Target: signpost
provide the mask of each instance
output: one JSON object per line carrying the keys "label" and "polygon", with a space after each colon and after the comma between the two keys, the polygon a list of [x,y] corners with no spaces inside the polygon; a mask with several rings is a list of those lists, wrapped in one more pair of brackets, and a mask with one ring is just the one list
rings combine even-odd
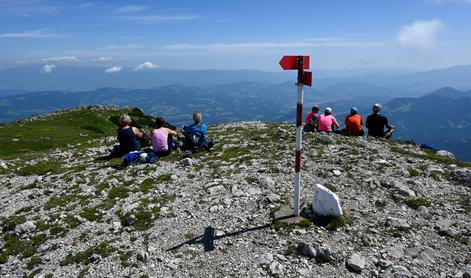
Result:
{"label": "signpost", "polygon": [[298,70],[297,83],[296,82],[297,90],[296,136],[295,170],[295,183],[294,188],[293,209],[293,213],[296,217],[300,215],[300,210],[299,206],[300,202],[301,178],[301,162],[302,140],[302,125],[303,117],[302,113],[303,107],[303,85],[312,86],[312,73],[303,71],[309,68],[309,56],[283,56],[279,63],[283,70]]}

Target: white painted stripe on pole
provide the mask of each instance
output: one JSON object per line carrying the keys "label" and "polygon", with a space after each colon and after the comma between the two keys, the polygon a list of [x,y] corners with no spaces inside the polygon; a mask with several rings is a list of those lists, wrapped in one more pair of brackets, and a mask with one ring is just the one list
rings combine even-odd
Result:
{"label": "white painted stripe on pole", "polygon": [[301,174],[300,172],[296,172],[295,175],[295,179],[294,198],[294,215],[299,216],[300,214],[300,190]]}

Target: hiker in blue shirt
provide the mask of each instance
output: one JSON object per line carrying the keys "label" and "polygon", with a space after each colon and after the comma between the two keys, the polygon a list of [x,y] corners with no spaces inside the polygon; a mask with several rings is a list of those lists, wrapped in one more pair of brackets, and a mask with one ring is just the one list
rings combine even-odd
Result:
{"label": "hiker in blue shirt", "polygon": [[191,152],[196,152],[202,149],[210,150],[214,144],[209,140],[207,136],[207,129],[206,125],[202,123],[202,112],[194,112],[193,117],[194,123],[191,125],[183,128],[183,132],[185,137],[184,148],[193,151]]}

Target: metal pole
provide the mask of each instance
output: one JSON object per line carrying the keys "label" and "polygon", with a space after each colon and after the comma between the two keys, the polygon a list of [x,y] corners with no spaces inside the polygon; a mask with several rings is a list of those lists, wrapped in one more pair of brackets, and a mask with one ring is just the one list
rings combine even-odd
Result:
{"label": "metal pole", "polygon": [[301,162],[302,140],[302,115],[303,105],[304,67],[304,63],[303,56],[298,56],[298,72],[297,93],[297,102],[296,125],[296,142],[295,165],[295,176],[294,199],[293,201],[294,205],[294,215],[299,216],[300,214],[300,201],[301,179]]}

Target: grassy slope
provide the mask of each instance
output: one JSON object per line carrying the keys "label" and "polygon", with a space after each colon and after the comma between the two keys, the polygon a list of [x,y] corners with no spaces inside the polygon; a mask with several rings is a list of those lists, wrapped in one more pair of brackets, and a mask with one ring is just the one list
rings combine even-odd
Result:
{"label": "grassy slope", "polygon": [[84,109],[82,110],[65,112],[30,121],[22,121],[6,124],[0,126],[0,140],[1,144],[0,153],[0,159],[10,159],[20,156],[37,155],[42,152],[49,151],[56,148],[61,148],[65,147],[69,144],[86,143],[89,139],[94,139],[115,134],[116,124],[119,116],[124,113],[130,114],[133,120],[133,125],[139,127],[148,129],[152,122],[152,118],[143,114],[137,109],[125,109],[102,111]]}

